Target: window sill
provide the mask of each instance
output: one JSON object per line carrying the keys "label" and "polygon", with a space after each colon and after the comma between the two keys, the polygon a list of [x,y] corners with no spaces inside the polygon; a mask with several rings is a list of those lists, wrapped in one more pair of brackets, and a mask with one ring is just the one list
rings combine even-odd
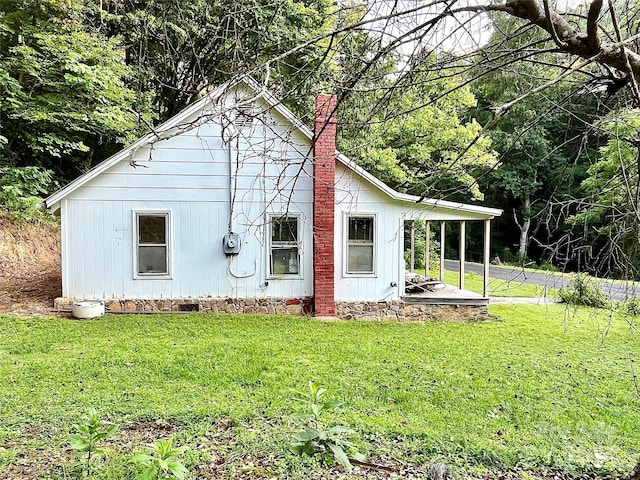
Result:
{"label": "window sill", "polygon": [[152,274],[146,274],[148,275],[141,274],[143,275],[139,274],[138,275],[134,275],[133,279],[136,280],[172,280],[172,276],[171,275],[163,274],[156,275]]}

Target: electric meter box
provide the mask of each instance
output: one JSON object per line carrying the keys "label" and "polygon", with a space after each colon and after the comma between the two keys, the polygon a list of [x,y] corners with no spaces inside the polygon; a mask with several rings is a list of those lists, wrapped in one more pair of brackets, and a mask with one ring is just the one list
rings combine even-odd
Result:
{"label": "electric meter box", "polygon": [[223,241],[223,250],[226,255],[235,255],[239,254],[240,250],[240,246],[241,244],[239,234],[229,232],[231,233],[224,234]]}

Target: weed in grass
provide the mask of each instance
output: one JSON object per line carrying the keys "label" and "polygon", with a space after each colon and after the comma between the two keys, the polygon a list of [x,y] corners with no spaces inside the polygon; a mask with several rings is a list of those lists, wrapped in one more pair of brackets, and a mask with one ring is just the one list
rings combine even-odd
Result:
{"label": "weed in grass", "polygon": [[620,303],[618,306],[620,312],[624,315],[632,316],[634,317],[640,315],[640,297],[634,296],[629,298],[625,301]]}
{"label": "weed in grass", "polygon": [[103,451],[97,447],[98,443],[114,434],[117,430],[118,426],[113,424],[109,425],[101,420],[99,418],[95,408],[90,408],[83,422],[73,425],[76,433],[69,435],[69,441],[71,448],[87,454],[86,463],[86,474],[89,479],[91,476],[91,466],[92,456]]}
{"label": "weed in grass", "polygon": [[[313,381],[309,381],[309,392],[297,392],[296,400],[309,407],[311,411],[310,413],[297,413],[292,416],[296,419],[309,421],[311,425],[293,435],[290,450],[294,453],[301,456],[305,454],[311,456],[318,454],[323,455],[332,455],[336,461],[349,470],[353,467],[344,448],[351,449],[354,445],[345,438],[349,435],[355,433],[352,429],[342,426],[335,426],[325,430],[319,422],[319,418],[323,412],[340,406],[342,402],[334,401],[327,401],[323,398],[328,390],[317,385]],[[364,457],[355,452],[351,452],[352,458],[364,461]]]}
{"label": "weed in grass", "polygon": [[166,439],[159,439],[152,445],[150,454],[138,453],[132,457],[132,462],[145,469],[137,478],[137,480],[152,480],[158,478],[164,480],[174,479],[179,480],[183,480],[188,473],[187,469],[181,462],[178,457],[186,451],[188,447],[173,447],[173,437]]}
{"label": "weed in grass", "polygon": [[452,476],[448,466],[442,463],[434,463],[429,466],[427,476],[429,480],[448,480],[452,478]]}

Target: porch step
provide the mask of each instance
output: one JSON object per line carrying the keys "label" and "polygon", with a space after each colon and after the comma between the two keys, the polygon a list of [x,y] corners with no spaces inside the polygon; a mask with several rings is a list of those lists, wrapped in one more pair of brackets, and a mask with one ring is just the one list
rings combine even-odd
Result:
{"label": "porch step", "polygon": [[485,297],[459,297],[455,298],[449,296],[445,297],[441,297],[430,295],[431,296],[411,295],[400,297],[406,303],[412,304],[435,305],[454,305],[477,306],[488,306],[489,302],[489,298]]}

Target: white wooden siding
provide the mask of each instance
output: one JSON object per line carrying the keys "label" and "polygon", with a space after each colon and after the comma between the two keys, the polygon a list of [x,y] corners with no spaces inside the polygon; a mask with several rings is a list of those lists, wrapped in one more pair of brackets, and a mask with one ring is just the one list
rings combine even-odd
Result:
{"label": "white wooden siding", "polygon": [[[79,185],[70,188],[61,201],[63,263],[63,296],[73,298],[133,298],[148,299],[206,297],[304,297],[312,295],[313,253],[311,140],[301,131],[291,127],[291,121],[272,109],[265,117],[266,124],[241,129],[237,138],[224,143],[222,126],[213,121],[181,133],[176,127],[171,130],[176,136],[157,142],[153,147],[143,146],[129,158],[123,159]],[[351,169],[339,162],[336,173],[335,250],[335,300],[385,301],[400,298],[404,284],[403,223],[405,219],[458,220],[461,213],[452,207],[420,206],[407,201],[395,200]],[[135,252],[133,210],[158,209],[172,212],[170,250],[172,270],[170,279],[134,278],[134,256]],[[267,222],[270,215],[284,215],[290,213],[297,215],[301,223],[300,268],[302,275],[289,278],[269,278],[269,244]],[[345,215],[375,214],[375,275],[348,275],[345,268],[346,238]],[[242,244],[239,256],[225,256],[222,249],[222,238],[229,229],[240,235]],[[209,107],[205,106],[183,122],[192,122]],[[473,220],[475,213],[467,211],[464,218]],[[486,218],[486,212],[477,214],[479,219]]]}
{"label": "white wooden siding", "polygon": [[[122,161],[70,194],[62,203],[63,243],[63,295],[72,298],[127,298],[250,297],[300,297],[312,295],[312,194],[311,165],[306,157],[310,142],[298,133],[290,133],[283,118],[267,129],[255,128],[248,132],[257,137],[241,139],[230,150],[223,145],[220,125],[210,123],[155,144],[149,161],[149,147],[135,152],[135,167]],[[134,226],[132,210],[159,209],[171,211],[171,242],[172,270],[170,279],[134,278]],[[297,212],[304,228],[301,249],[302,278],[267,279],[269,256],[266,222],[269,215],[289,212]],[[236,195],[233,207],[232,230],[241,235],[242,247],[238,256],[226,256],[222,249],[222,239],[229,227],[232,192]],[[279,161],[270,161],[276,154]]]}
{"label": "white wooden siding", "polygon": [[[382,192],[345,169],[342,165],[338,165],[336,172],[336,210],[335,221],[336,253],[335,298],[340,301],[386,301],[399,298],[401,285],[400,277],[404,275],[404,260],[402,256],[403,247],[402,206],[393,202]],[[348,232],[346,217],[354,215],[375,215],[374,240],[375,245],[374,274],[346,274],[347,238]]]}

